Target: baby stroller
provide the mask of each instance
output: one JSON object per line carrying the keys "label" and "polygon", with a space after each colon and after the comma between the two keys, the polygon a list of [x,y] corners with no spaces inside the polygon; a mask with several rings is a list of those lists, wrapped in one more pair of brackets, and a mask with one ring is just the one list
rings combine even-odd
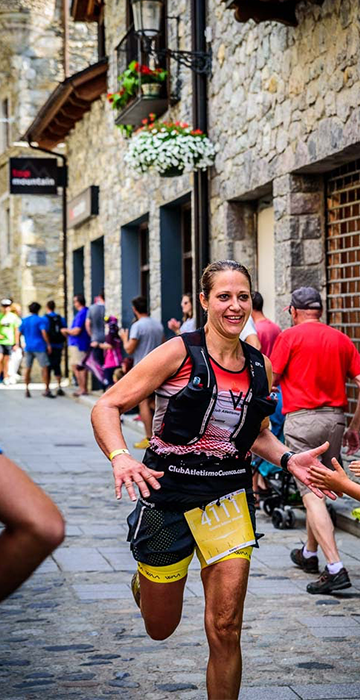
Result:
{"label": "baby stroller", "polygon": [[[273,525],[276,529],[291,529],[295,527],[296,519],[294,509],[299,509],[304,510],[303,503],[294,478],[291,474],[281,471],[279,473],[278,468],[274,467],[277,471],[268,477],[267,482],[270,490],[261,503],[262,509],[267,515],[271,517]],[[334,526],[336,526],[336,511],[330,502],[326,506]]]}
{"label": "baby stroller", "polygon": [[[253,470],[261,475],[266,485],[266,491],[257,492],[260,498],[260,505],[265,513],[272,518],[273,526],[277,529],[291,529],[295,527],[296,519],[294,508],[304,510],[303,503],[294,478],[291,474],[286,472],[272,464],[256,456],[252,462]],[[284,418],[282,412],[282,395],[279,391],[277,407],[271,418],[271,430],[280,441],[284,442],[283,430]],[[336,527],[336,511],[330,503],[327,503],[327,508],[333,523]]]}

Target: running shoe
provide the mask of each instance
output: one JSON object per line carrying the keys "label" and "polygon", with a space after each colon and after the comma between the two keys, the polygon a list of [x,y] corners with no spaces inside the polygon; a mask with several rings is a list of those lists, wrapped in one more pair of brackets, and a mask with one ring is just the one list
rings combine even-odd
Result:
{"label": "running shoe", "polygon": [[139,573],[138,571],[133,574],[131,581],[131,590],[136,604],[140,609],[140,584]]}
{"label": "running shoe", "polygon": [[29,389],[26,389],[25,392],[25,397],[27,398],[31,398],[31,395]]}
{"label": "running shoe", "polygon": [[317,555],[315,555],[309,558],[305,558],[303,554],[303,548],[299,549],[295,549],[291,551],[290,557],[293,563],[302,569],[307,573],[319,573],[319,563]]}
{"label": "running shoe", "polygon": [[351,587],[351,582],[347,571],[344,567],[336,574],[331,574],[326,565],[325,569],[318,580],[307,585],[307,592],[311,594],[328,594]]}
{"label": "running shoe", "polygon": [[65,396],[65,393],[61,387],[60,386],[57,390],[57,396]]}
{"label": "running shoe", "polygon": [[134,443],[134,448],[139,449],[144,449],[144,450],[150,447],[150,441],[147,437],[145,438],[139,442]]}

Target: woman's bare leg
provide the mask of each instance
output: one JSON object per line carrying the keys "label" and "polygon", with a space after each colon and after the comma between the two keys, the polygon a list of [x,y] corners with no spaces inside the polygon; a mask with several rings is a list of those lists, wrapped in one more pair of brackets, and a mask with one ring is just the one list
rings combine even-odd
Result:
{"label": "woman's bare leg", "polygon": [[169,583],[156,583],[151,581],[140,573],[140,591],[141,611],[144,621],[146,629],[150,637],[155,640],[163,640],[170,636],[175,630],[180,622],[182,611],[184,589],[187,577],[182,578],[178,581]]}
{"label": "woman's bare leg", "polygon": [[5,528],[0,536],[0,600],[4,599],[20,586],[42,562],[64,539],[64,521],[58,509],[49,497],[16,465],[3,455],[0,455],[0,521],[5,524]]}
{"label": "woman's bare leg", "polygon": [[242,668],[240,642],[244,602],[246,593],[249,570],[249,562],[245,559],[238,558],[220,562],[203,569],[202,574],[205,596],[205,626],[210,652],[207,673],[207,687],[209,700],[237,700],[240,688]]}

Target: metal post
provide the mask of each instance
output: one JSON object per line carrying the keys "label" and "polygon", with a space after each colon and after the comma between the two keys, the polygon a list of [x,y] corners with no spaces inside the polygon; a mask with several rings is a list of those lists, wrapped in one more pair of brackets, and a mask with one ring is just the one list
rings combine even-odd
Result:
{"label": "metal post", "polygon": [[[67,160],[66,156],[60,153],[52,151],[51,150],[32,145],[31,141],[29,138],[28,143],[31,149],[50,154],[50,155],[61,158],[63,162],[63,172],[62,193],[62,251],[63,285],[64,307],[64,316],[67,323],[68,301],[68,297],[67,284],[68,280],[67,271]],[[65,375],[67,379],[69,373],[68,356],[68,348],[66,343],[65,346]]]}
{"label": "metal post", "polygon": [[[200,279],[203,270],[209,261],[209,207],[208,176],[207,171],[194,171],[194,188],[193,193],[194,211],[195,247],[194,251],[196,279]],[[194,128],[198,128],[207,133],[207,74],[192,72],[192,100]],[[192,51],[206,51],[206,40],[205,36],[206,22],[206,0],[191,0],[192,47]],[[196,292],[196,322],[198,326],[204,324],[204,314]]]}

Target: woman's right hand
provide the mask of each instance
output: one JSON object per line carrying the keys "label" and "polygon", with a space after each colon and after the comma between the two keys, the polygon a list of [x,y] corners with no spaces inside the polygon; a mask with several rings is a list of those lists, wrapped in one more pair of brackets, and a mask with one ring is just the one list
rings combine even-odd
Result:
{"label": "woman's right hand", "polygon": [[157,479],[163,476],[165,472],[160,472],[150,469],[143,464],[134,459],[131,455],[124,454],[115,456],[112,461],[113,473],[114,473],[116,497],[119,501],[122,496],[122,485],[126,487],[129,496],[132,501],[136,501],[137,497],[134,486],[137,485],[141,495],[145,498],[150,496],[149,486],[156,490],[162,488]]}

